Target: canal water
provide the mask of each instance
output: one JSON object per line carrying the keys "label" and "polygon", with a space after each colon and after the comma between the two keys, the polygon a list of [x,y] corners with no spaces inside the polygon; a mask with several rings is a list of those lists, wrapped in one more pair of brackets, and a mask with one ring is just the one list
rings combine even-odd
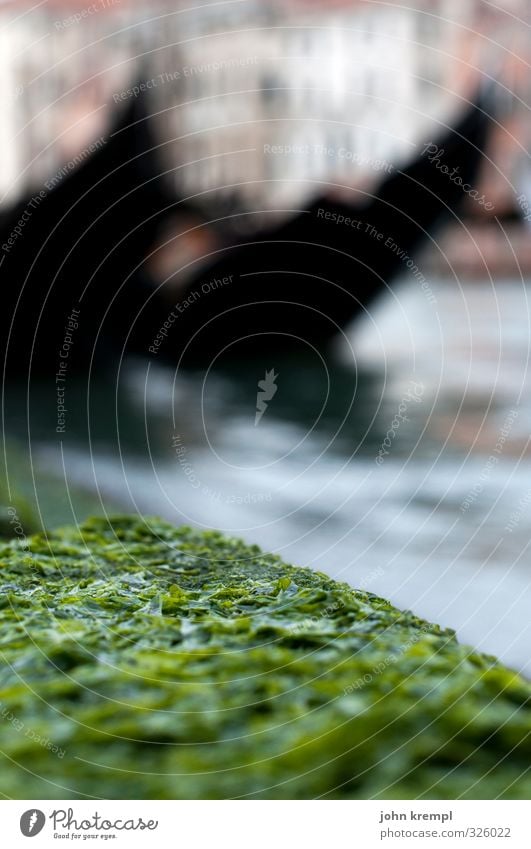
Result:
{"label": "canal water", "polygon": [[[432,285],[429,300],[414,283],[404,282],[378,304],[325,356],[306,346],[288,358],[278,353],[274,336],[256,359],[217,359],[208,370],[184,373],[152,361],[131,362],[120,372],[119,389],[103,380],[68,383],[68,427],[59,437],[50,425],[53,412],[37,383],[31,387],[28,436],[32,453],[34,490],[45,521],[81,521],[88,508],[111,513],[120,510],[161,515],[173,522],[219,529],[258,544],[292,562],[313,568],[388,598],[397,605],[455,629],[461,639],[531,675],[530,643],[531,573],[531,481],[529,451],[531,408],[529,361],[530,321],[528,291],[522,281],[442,282]],[[21,439],[21,415],[15,404],[7,414],[7,427]],[[61,488],[61,499],[49,498],[49,481],[53,477]]]}

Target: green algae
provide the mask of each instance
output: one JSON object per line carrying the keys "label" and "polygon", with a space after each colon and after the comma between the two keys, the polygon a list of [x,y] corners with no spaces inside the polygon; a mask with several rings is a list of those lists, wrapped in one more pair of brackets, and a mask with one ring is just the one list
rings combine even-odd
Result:
{"label": "green algae", "polygon": [[454,634],[397,609],[381,598],[354,590],[317,572],[286,565],[276,558],[218,533],[176,528],[158,519],[92,519],[81,525],[0,545],[1,576],[0,615],[0,792],[11,798],[452,798],[527,798],[531,790],[530,684],[521,677],[490,658],[457,643]]}
{"label": "green algae", "polygon": [[[0,539],[22,538],[30,534],[40,532],[46,528],[82,520],[91,515],[102,515],[105,510],[97,493],[70,480],[65,480],[64,471],[60,463],[55,474],[53,464],[39,461],[38,457],[39,451],[34,449],[34,457],[29,446],[11,436],[4,440],[3,450],[4,456],[0,472]],[[115,505],[106,500],[107,509],[117,509]]]}

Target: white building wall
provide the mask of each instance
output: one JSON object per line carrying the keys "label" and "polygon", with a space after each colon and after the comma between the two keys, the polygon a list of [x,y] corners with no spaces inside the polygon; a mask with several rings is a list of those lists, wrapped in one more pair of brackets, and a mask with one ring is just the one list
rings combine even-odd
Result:
{"label": "white building wall", "polygon": [[[113,96],[141,76],[169,75],[153,91],[153,111],[161,113],[157,119],[179,190],[226,211],[235,208],[271,208],[291,202],[295,208],[322,181],[352,183],[375,169],[375,160],[399,161],[407,158],[423,131],[427,115],[449,109],[458,64],[445,57],[469,26],[476,4],[475,0],[434,0],[419,5],[418,11],[401,6],[354,4],[335,11],[325,6],[308,13],[307,6],[263,0],[209,5],[186,12],[192,4],[167,0],[148,6],[123,0],[106,10],[65,27],[56,25],[77,7],[46,4],[21,17],[19,3],[0,5],[0,196],[12,196],[40,184],[109,123]],[[294,153],[265,154],[264,145],[279,146]]]}

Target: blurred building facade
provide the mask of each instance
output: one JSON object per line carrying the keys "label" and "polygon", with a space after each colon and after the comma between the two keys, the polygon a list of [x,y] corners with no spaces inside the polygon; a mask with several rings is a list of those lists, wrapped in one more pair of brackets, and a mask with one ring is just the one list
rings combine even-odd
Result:
{"label": "blurred building facade", "polygon": [[0,196],[6,201],[41,184],[108,128],[111,106],[120,107],[135,95],[134,85],[150,89],[164,150],[181,193],[220,210],[273,208],[293,201],[294,206],[321,182],[349,183],[407,158],[413,151],[431,114],[443,120],[450,114],[463,65],[455,60],[474,25],[480,0],[432,0],[414,8],[358,2],[328,4],[298,0],[235,0],[188,9],[186,4],[160,0],[148,4],[116,0],[61,2],[51,0],[35,8],[8,1],[0,7],[0,99],[4,118],[0,130]]}

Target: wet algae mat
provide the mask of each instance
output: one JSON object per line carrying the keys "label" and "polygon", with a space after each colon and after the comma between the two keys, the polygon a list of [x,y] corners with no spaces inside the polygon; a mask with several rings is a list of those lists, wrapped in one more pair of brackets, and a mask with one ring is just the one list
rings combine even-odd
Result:
{"label": "wet algae mat", "polygon": [[452,633],[397,609],[381,598],[354,590],[319,573],[286,565],[276,558],[218,533],[176,528],[158,519],[118,518],[111,522],[96,518],[81,525],[1,545],[0,793],[12,798],[312,798],[316,797],[381,798],[526,798],[531,790],[530,683],[492,659],[459,644]]}

